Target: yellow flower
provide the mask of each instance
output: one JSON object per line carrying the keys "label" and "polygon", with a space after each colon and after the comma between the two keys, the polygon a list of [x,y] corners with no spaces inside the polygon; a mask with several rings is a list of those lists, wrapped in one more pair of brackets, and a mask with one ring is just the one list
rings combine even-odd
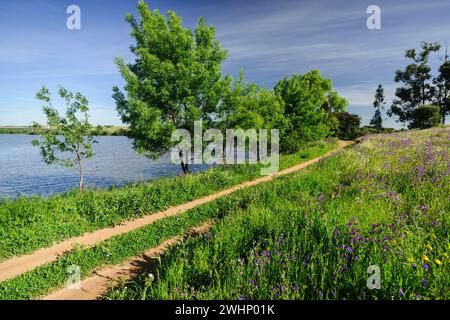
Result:
{"label": "yellow flower", "polygon": [[427,244],[426,248],[427,247],[431,252],[433,249],[430,244]]}
{"label": "yellow flower", "polygon": [[412,263],[413,261],[414,263],[414,259],[411,257],[409,257],[408,260],[408,262]]}
{"label": "yellow flower", "polygon": [[444,253],[444,257],[448,259],[449,257],[447,253]]}
{"label": "yellow flower", "polygon": [[422,255],[422,260],[426,262],[430,261],[429,260],[428,256],[426,255]]}
{"label": "yellow flower", "polygon": [[432,236],[433,240],[436,240],[437,238],[433,233]]}
{"label": "yellow flower", "polygon": [[436,264],[440,266],[442,265],[442,263],[439,259],[435,259]]}

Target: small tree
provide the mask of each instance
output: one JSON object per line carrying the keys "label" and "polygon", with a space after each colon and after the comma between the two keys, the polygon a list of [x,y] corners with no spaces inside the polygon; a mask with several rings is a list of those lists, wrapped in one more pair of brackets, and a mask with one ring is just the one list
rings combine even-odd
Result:
{"label": "small tree", "polygon": [[[66,111],[65,116],[60,115],[57,109],[53,107],[50,91],[46,87],[42,87],[42,89],[36,94],[36,98],[46,103],[43,110],[47,120],[46,127],[35,122],[33,126],[41,135],[42,141],[36,140],[32,140],[33,145],[40,148],[41,155],[46,164],[50,165],[55,163],[69,168],[77,165],[79,168],[80,181],[79,182],[79,190],[83,193],[83,183],[84,177],[83,160],[94,157],[93,144],[96,143],[92,135],[93,127],[89,122],[88,110],[89,112],[88,101],[82,94],[78,92],[74,94],[61,87],[58,92],[60,97],[66,101]],[[71,156],[63,158],[63,153],[69,153]]]}
{"label": "small tree", "polygon": [[339,112],[335,114],[339,122],[339,129],[336,135],[341,139],[348,140],[352,140],[357,138],[360,134],[360,124],[361,120],[360,116],[346,112]]}
{"label": "small tree", "polygon": [[381,110],[384,110],[386,102],[385,101],[384,90],[382,85],[380,84],[377,89],[375,95],[375,99],[373,105],[375,109],[375,113],[373,117],[370,122],[370,126],[371,125],[378,130],[382,128],[382,121]]}
{"label": "small tree", "polygon": [[414,110],[412,115],[413,119],[409,126],[410,129],[424,129],[433,127],[439,125],[441,117],[440,116],[440,109],[438,106],[430,105],[424,105]]}

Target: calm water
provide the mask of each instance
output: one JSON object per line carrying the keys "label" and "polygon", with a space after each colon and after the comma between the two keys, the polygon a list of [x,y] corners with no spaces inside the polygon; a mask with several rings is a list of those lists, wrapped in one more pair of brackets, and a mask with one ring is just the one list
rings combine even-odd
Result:
{"label": "calm water", "polygon": [[[26,135],[0,135],[0,198],[37,195],[48,196],[55,193],[61,193],[77,187],[79,181],[77,168],[65,168],[58,165],[47,166],[42,160],[38,148],[31,146],[31,140],[37,137]],[[86,186],[101,188],[109,187],[113,185],[123,185],[123,183],[153,179],[160,177],[179,174],[181,170],[179,166],[172,164],[165,159],[154,161],[142,156],[137,155],[133,149],[130,140],[125,137],[98,137],[99,143],[94,146],[96,157],[85,162],[85,180]],[[203,168],[197,166],[197,171]]]}

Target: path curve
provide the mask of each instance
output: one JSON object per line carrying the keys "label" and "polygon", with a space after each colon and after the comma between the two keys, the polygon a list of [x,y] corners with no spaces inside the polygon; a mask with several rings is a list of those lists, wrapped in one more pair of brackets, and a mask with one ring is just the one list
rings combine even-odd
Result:
{"label": "path curve", "polygon": [[167,217],[178,215],[198,206],[212,201],[241,189],[269,181],[279,176],[290,174],[305,168],[321,160],[334,154],[345,147],[353,143],[352,141],[338,141],[338,147],[321,156],[280,171],[275,174],[266,176],[250,181],[244,182],[219,192],[173,207],[161,212],[150,214],[146,216],[125,222],[120,225],[98,230],[76,237],[68,239],[50,247],[40,249],[32,253],[25,255],[11,258],[0,263],[0,282],[16,277],[33,269],[50,262],[55,261],[58,257],[66,252],[71,251],[74,245],[89,246],[95,245],[114,236],[122,234],[138,229]]}
{"label": "path curve", "polygon": [[155,261],[156,257],[163,255],[166,250],[170,247],[176,245],[181,241],[189,236],[197,235],[208,231],[212,225],[211,221],[196,227],[192,228],[183,235],[174,237],[164,241],[157,247],[150,249],[140,256],[127,260],[119,265],[107,267],[95,272],[93,275],[81,281],[78,288],[70,288],[66,286],[43,297],[41,300],[94,300],[106,294],[109,289],[122,281],[128,280],[146,270],[150,271],[153,266],[156,266]]}

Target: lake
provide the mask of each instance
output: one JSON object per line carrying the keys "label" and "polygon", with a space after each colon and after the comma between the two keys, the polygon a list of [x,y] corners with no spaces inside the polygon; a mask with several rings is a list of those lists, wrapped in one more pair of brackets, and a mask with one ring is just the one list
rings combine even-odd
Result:
{"label": "lake", "polygon": [[[39,148],[31,146],[31,140],[37,136],[0,134],[0,198],[7,197],[14,198],[20,195],[25,196],[39,195],[46,196],[57,193],[63,193],[78,186],[79,181],[78,168],[67,168],[56,165],[46,165],[41,159]],[[87,187],[106,188],[114,185],[121,186],[126,183],[154,179],[160,177],[176,175],[181,173],[181,167],[171,163],[166,159],[161,159],[154,161],[139,155],[133,150],[131,142],[127,137],[107,136],[97,138],[98,144],[94,144],[95,158],[85,161],[85,183]],[[193,170],[202,170],[203,166],[196,166]]]}

